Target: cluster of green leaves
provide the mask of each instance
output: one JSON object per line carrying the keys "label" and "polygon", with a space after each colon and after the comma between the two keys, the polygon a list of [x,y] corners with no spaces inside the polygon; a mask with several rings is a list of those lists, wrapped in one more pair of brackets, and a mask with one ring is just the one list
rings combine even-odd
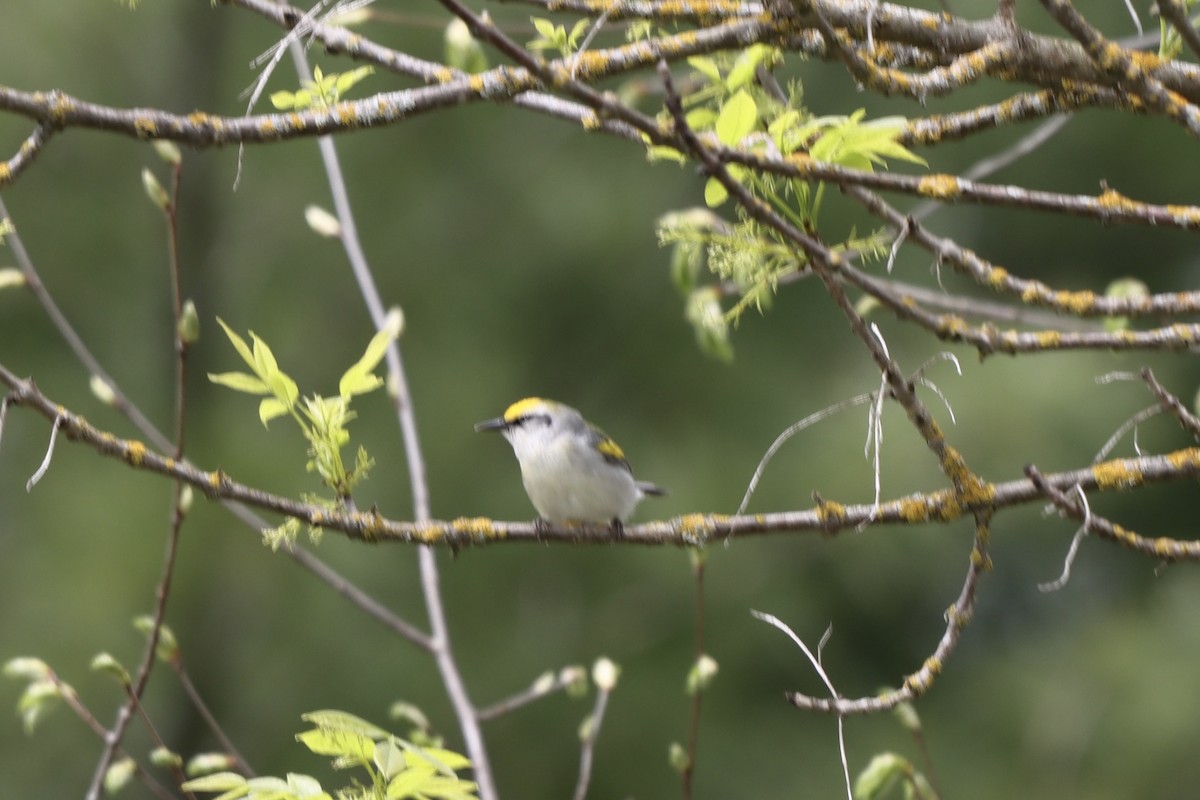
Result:
{"label": "cluster of green leaves", "polygon": [[[27,733],[31,735],[44,716],[64,702],[81,714],[87,714],[75,689],[60,678],[48,664],[36,657],[17,657],[5,663],[3,673],[8,677],[27,682],[16,707]],[[201,775],[220,770],[228,770],[236,764],[236,758],[228,753],[210,752],[195,754],[185,762],[181,755],[160,745],[149,753],[148,760],[151,765],[177,774],[181,771],[190,776]],[[115,795],[131,781],[141,768],[131,756],[125,755],[114,760],[106,771],[103,783],[106,795]],[[90,666],[91,671],[113,678],[126,696],[132,691],[133,680],[129,671],[116,657],[106,651],[93,656]],[[168,625],[158,626],[155,656],[182,674],[181,654],[176,638]],[[155,627],[153,616],[136,617],[132,624],[149,639]]]}
{"label": "cluster of green leaves", "polygon": [[[334,710],[314,711],[301,717],[312,726],[295,737],[315,754],[332,757],[335,769],[363,769],[367,776],[365,783],[356,777],[350,786],[337,790],[337,800],[475,800],[476,784],[458,777],[456,772],[471,767],[467,757],[443,747],[441,739],[433,734],[426,716],[414,705],[400,701],[392,706],[390,716],[411,726],[407,740],[348,713]],[[194,778],[181,787],[184,791],[221,793],[216,800],[333,800],[316,779],[304,774],[289,774],[284,778],[269,777],[247,778],[231,770],[238,764],[234,756],[224,753],[199,753],[187,759],[163,746],[149,753],[149,764]],[[60,678],[43,660],[33,657],[18,657],[5,662],[3,675],[27,682],[17,707],[27,733],[31,733],[44,716],[64,701],[84,715],[76,690]],[[131,756],[122,756],[113,762],[104,776],[105,793],[111,797],[127,785],[141,769]],[[90,670],[111,677],[129,694],[134,683],[128,670],[112,655],[104,651],[93,657]],[[159,626],[155,657],[181,672],[181,652],[176,638],[168,626]],[[148,638],[154,629],[154,619],[145,615],[134,620],[134,626]]]}
{"label": "cluster of green leaves", "polygon": [[[348,423],[356,417],[349,405],[353,397],[373,391],[383,385],[383,380],[373,372],[385,355],[388,347],[401,333],[402,317],[397,309],[390,314],[387,323],[370,341],[362,357],[341,376],[338,395],[330,397],[317,395],[301,398],[296,382],[280,369],[268,345],[251,331],[251,345],[218,318],[219,322],[235,349],[253,373],[231,372],[209,375],[209,380],[237,391],[263,397],[259,405],[259,418],[265,426],[273,419],[287,414],[294,420],[309,443],[306,470],[317,472],[323,483],[334,491],[339,502],[348,500],[355,485],[365,477],[373,464],[365,449],[359,446],[352,470],[347,468],[342,457],[342,449],[349,441]],[[277,530],[268,532],[268,539],[274,546],[294,536],[300,524],[291,519]]]}
{"label": "cluster of green leaves", "polygon": [[558,52],[564,58],[576,51],[580,39],[587,30],[592,21],[586,18],[580,20],[573,25],[569,33],[563,25],[556,25],[549,19],[535,17],[530,19],[538,35],[526,44],[529,49],[537,51],[553,50]]}
{"label": "cluster of green leaves", "polygon": [[69,685],[61,681],[44,661],[33,657],[17,657],[6,662],[3,669],[3,674],[11,679],[26,681],[26,686],[17,702],[17,710],[27,734],[32,734],[39,722],[62,700],[75,697],[75,690]]}
{"label": "cluster of green leaves", "polygon": [[[1164,17],[1160,16],[1160,34],[1159,57],[1165,59],[1176,59],[1182,51],[1183,47],[1182,37],[1176,28]],[[1190,15],[1192,9],[1200,0],[1183,0],[1183,12],[1185,16]]]}
{"label": "cluster of green leaves", "polygon": [[302,81],[302,89],[295,92],[283,90],[270,94],[270,100],[276,109],[301,111],[310,108],[328,108],[340,101],[347,91],[374,71],[372,67],[366,66],[343,73],[332,73],[325,75],[319,66],[314,68],[313,81]]}
{"label": "cluster of green leaves", "polygon": [[[313,726],[295,737],[315,754],[332,757],[335,769],[356,769],[366,771],[366,782],[355,779],[349,786],[337,790],[337,800],[432,800],[476,800],[476,783],[457,777],[456,771],[470,767],[470,761],[458,752],[436,747],[420,747],[345,711],[327,710],[304,714],[302,718]],[[335,797],[325,790],[317,779],[304,774],[290,773],[284,778],[272,777],[247,778],[234,772],[221,772],[186,782],[182,787],[185,791],[221,793],[216,800],[329,800]]]}
{"label": "cluster of green leaves", "polygon": [[[700,78],[699,87],[682,97],[687,125],[702,137],[728,147],[785,157],[800,152],[819,162],[868,171],[887,164],[889,159],[925,164],[897,141],[907,122],[900,116],[866,121],[864,109],[845,116],[814,116],[802,106],[800,84],[789,85],[785,101],[763,88],[755,78],[779,64],[783,53],[772,46],[757,44],[737,53],[689,58],[688,63]],[[806,267],[804,257],[739,208],[736,224],[696,211],[665,215],[658,223],[659,243],[673,247],[672,276],[686,299],[687,314],[703,352],[726,361],[733,356],[728,330],[750,306],[763,312],[782,278]],[[737,164],[727,165],[729,175],[755,197],[767,202],[801,231],[817,233],[826,184],[760,173]],[[854,251],[874,258],[883,252],[887,241],[883,231],[859,237],[854,230],[836,238],[820,232],[833,250]],[[715,177],[710,177],[703,191],[707,207],[715,209],[728,201],[728,189]],[[650,159],[684,162],[687,156],[671,147],[647,146]],[[721,311],[721,297],[736,292],[739,299],[728,311]],[[721,280],[719,285],[703,285],[702,278],[707,271]]]}

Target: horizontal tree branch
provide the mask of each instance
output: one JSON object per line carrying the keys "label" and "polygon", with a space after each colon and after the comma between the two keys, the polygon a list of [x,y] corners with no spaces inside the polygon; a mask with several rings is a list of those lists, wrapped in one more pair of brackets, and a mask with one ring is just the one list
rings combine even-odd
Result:
{"label": "horizontal tree branch", "polygon": [[[190,484],[210,498],[236,501],[277,513],[369,543],[396,542],[457,548],[503,542],[594,544],[618,543],[657,546],[699,547],[715,541],[766,534],[808,532],[830,535],[868,525],[902,525],[949,522],[999,509],[1024,505],[1044,499],[1044,493],[1029,479],[982,484],[970,501],[951,488],[921,493],[880,503],[846,505],[822,500],[812,509],[736,516],[711,513],[688,514],[667,520],[626,526],[620,531],[601,525],[549,525],[469,517],[420,523],[386,519],[378,511],[358,512],[336,511],[262,491],[238,482],[220,471],[207,471],[152,451],[142,442],[122,439],[99,429],[44,396],[30,380],[22,380],[0,364],[0,381],[11,389],[4,404],[30,408],[60,428],[61,435],[136,468],[175,478]],[[1045,482],[1065,492],[1078,484],[1085,491],[1114,491],[1131,489],[1146,484],[1182,480],[1200,474],[1200,447],[1189,447],[1165,454],[1110,460],[1081,469],[1048,474]],[[1168,560],[1200,560],[1200,542],[1153,539],[1152,555]]]}

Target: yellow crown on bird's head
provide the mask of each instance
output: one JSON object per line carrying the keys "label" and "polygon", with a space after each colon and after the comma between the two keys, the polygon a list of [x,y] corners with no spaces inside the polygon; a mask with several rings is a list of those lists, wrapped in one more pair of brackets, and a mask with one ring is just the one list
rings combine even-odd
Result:
{"label": "yellow crown on bird's head", "polygon": [[505,411],[502,418],[507,422],[511,423],[524,416],[540,406],[551,406],[560,405],[553,401],[538,397],[527,397],[511,404]]}

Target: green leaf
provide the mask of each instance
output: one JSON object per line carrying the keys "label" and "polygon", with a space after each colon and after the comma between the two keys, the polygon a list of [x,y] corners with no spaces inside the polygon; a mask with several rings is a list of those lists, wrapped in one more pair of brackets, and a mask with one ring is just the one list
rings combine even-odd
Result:
{"label": "green leaf", "polygon": [[550,19],[533,17],[531,20],[537,33],[542,37],[548,40],[554,40],[556,33],[556,27]]}
{"label": "green leaf", "polygon": [[278,110],[289,110],[296,107],[296,95],[289,91],[285,90],[280,90],[269,95],[269,99],[272,105]]}
{"label": "green leaf", "polygon": [[733,66],[726,77],[725,84],[729,91],[735,91],[746,85],[754,78],[756,69],[766,58],[771,50],[763,45],[753,45],[738,55]]}
{"label": "green leaf", "polygon": [[183,791],[220,792],[226,792],[239,789],[247,790],[247,779],[239,774],[231,772],[220,772],[187,781],[180,787]]}
{"label": "green leaf", "polygon": [[442,800],[475,800],[475,791],[477,787],[474,782],[460,779],[440,776],[434,776],[426,781],[421,788],[421,795],[425,797],[438,798]]}
{"label": "green leaf", "polygon": [[687,63],[694,69],[710,80],[713,84],[720,84],[722,81],[719,69],[716,64],[711,58],[699,56],[694,56],[687,59]]}
{"label": "green leaf", "polygon": [[314,729],[297,734],[296,738],[313,752],[320,755],[348,758],[364,765],[371,762],[374,754],[375,744],[371,738],[357,733],[324,729]]}
{"label": "green leaf", "polygon": [[427,781],[437,776],[435,770],[425,762],[419,762],[399,774],[389,782],[386,795],[387,800],[401,800],[419,795]]}
{"label": "green leaf", "polygon": [[15,657],[4,663],[3,674],[10,678],[36,681],[49,679],[53,673],[49,666],[40,659],[32,657]]}
{"label": "green leaf", "polygon": [[364,66],[336,76],[336,80],[335,85],[337,94],[339,98],[345,94],[345,92],[374,72],[373,67],[368,66]]}
{"label": "green leaf", "polygon": [[871,761],[856,778],[854,788],[854,796],[862,800],[875,800],[882,797],[899,782],[905,780],[906,776],[911,773],[912,769],[908,761],[895,753],[880,753],[873,757]]}
{"label": "green leaf", "polygon": [[272,374],[279,371],[277,362],[269,346],[251,330],[250,334],[253,344],[253,354],[256,373],[266,378]]}
{"label": "green leaf", "polygon": [[700,106],[689,111],[685,116],[685,120],[690,128],[694,130],[707,130],[713,127],[716,123],[718,118],[718,114],[716,110],[707,106]]}
{"label": "green leaf", "polygon": [[113,762],[106,771],[103,781],[104,790],[107,795],[114,795],[123,789],[134,775],[136,769],[136,765],[132,758],[125,757]]}
{"label": "green leaf", "polygon": [[271,390],[262,380],[250,374],[239,372],[228,372],[216,374],[209,373],[208,377],[210,381],[234,390],[255,395],[271,394]]}
{"label": "green leaf", "polygon": [[1160,32],[1159,57],[1166,60],[1170,60],[1176,58],[1182,50],[1183,45],[1182,38],[1178,31],[1164,18],[1160,18]]}
{"label": "green leaf", "polygon": [[331,797],[328,793],[324,792],[320,783],[314,778],[307,775],[295,773],[287,773],[287,785],[294,795],[300,798],[311,798],[315,800],[324,800]]}
{"label": "green leaf", "polygon": [[709,208],[714,208],[724,203],[728,198],[728,192],[725,187],[717,178],[713,177],[708,179],[705,186],[704,197],[706,204]]}
{"label": "green leaf", "polygon": [[365,372],[352,368],[343,375],[339,384],[339,392],[342,397],[346,398],[367,393],[383,385],[383,379],[369,372]]}
{"label": "green leaf", "polygon": [[183,768],[183,757],[165,747],[158,747],[151,751],[149,758],[152,764],[158,767],[165,768]]}
{"label": "green leaf", "polygon": [[91,663],[90,667],[93,671],[104,672],[114,677],[123,686],[127,687],[131,685],[131,679],[128,672],[111,654],[102,652],[94,657]]}
{"label": "green leaf", "polygon": [[[179,657],[179,648],[177,640],[171,628],[163,623],[159,628],[158,639],[155,656],[166,663],[175,663]],[[154,627],[154,617],[150,615],[143,615],[133,619],[133,624],[136,629],[148,638]]]}
{"label": "green leaf", "polygon": [[216,318],[218,322],[245,363],[253,369],[255,368],[256,362],[251,350],[242,337],[237,334],[219,317]]}
{"label": "green leaf", "polygon": [[685,312],[686,319],[693,327],[698,345],[704,354],[726,362],[732,361],[733,352],[729,336],[729,326],[720,304],[718,291],[713,287],[705,287],[695,291],[689,299]]}
{"label": "green leaf", "polygon": [[[433,764],[433,766],[441,771],[454,771],[471,767],[471,762],[467,757],[457,752],[441,748],[423,748],[410,751],[412,755],[417,756]],[[409,758],[410,764],[414,760]]]}
{"label": "green leaf", "polygon": [[265,428],[271,420],[289,413],[289,408],[281,401],[274,397],[270,397],[262,400],[259,406],[259,417]]}
{"label": "green leaf", "polygon": [[386,739],[391,735],[385,730],[355,715],[339,710],[319,710],[302,714],[302,719],[320,728],[361,734],[375,740]]}
{"label": "green leaf", "polygon": [[767,131],[772,137],[777,147],[781,152],[790,153],[799,143],[794,136],[789,136],[799,123],[801,118],[798,110],[790,109],[781,114],[768,124]]}
{"label": "green leaf", "polygon": [[287,782],[271,775],[247,779],[246,784],[253,797],[265,799],[272,798],[290,798],[291,794]]}
{"label": "green leaf", "polygon": [[362,357],[343,374],[339,387],[339,393],[344,399],[368,392],[382,385],[383,381],[372,373],[385,356],[390,345],[398,337],[403,321],[402,315],[390,315],[384,327],[375,334],[369,343]]}
{"label": "green leaf", "polygon": [[385,778],[389,780],[406,768],[408,764],[404,750],[389,739],[385,739],[377,744],[373,756],[373,762]]}
{"label": "green leaf", "polygon": [[682,153],[674,148],[667,146],[649,146],[647,149],[647,160],[651,162],[660,161],[673,161],[680,164],[686,163],[686,156]]}
{"label": "green leaf", "polygon": [[748,92],[741,90],[728,99],[723,105],[717,120],[715,128],[719,142],[729,146],[737,146],[741,140],[753,130],[757,121],[757,107],[755,102]]}
{"label": "green leaf", "polygon": [[5,268],[0,270],[0,290],[12,287],[17,287],[26,285],[27,281],[25,275],[19,270],[15,268]]}
{"label": "green leaf", "polygon": [[684,747],[678,742],[670,742],[668,753],[668,762],[673,769],[680,773],[684,772],[693,765]]}
{"label": "green leaf", "polygon": [[318,96],[313,90],[307,89],[303,89],[293,93],[292,106],[295,110],[304,110],[313,106],[316,102]]}
{"label": "green leaf", "polygon": [[226,772],[236,764],[236,760],[227,753],[210,753],[198,753],[188,760],[185,770],[186,774],[190,776],[203,775],[220,771]]}
{"label": "green leaf", "polygon": [[572,50],[576,48],[577,43],[579,39],[587,30],[592,21],[587,18],[582,18],[573,27],[567,38],[567,44]]}

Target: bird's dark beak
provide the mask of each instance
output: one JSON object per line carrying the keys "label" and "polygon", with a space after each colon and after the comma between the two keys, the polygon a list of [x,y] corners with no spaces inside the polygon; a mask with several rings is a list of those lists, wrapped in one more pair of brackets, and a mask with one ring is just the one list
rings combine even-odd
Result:
{"label": "bird's dark beak", "polygon": [[478,422],[473,428],[477,432],[482,432],[494,430],[502,430],[508,427],[508,422],[502,417]]}

